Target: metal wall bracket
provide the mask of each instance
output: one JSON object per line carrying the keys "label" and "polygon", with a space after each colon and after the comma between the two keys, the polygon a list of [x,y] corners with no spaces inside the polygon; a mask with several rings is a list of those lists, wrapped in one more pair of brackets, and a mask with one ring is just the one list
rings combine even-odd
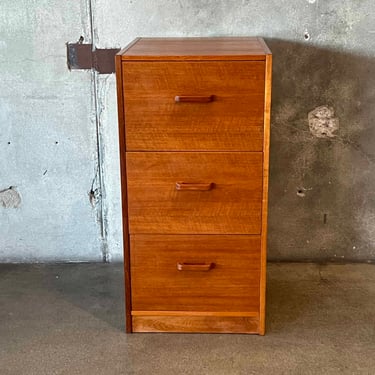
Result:
{"label": "metal wall bracket", "polygon": [[115,56],[121,49],[93,49],[93,44],[73,43],[67,43],[67,63],[69,70],[86,69],[95,69],[98,73],[103,74],[109,74],[115,72]]}

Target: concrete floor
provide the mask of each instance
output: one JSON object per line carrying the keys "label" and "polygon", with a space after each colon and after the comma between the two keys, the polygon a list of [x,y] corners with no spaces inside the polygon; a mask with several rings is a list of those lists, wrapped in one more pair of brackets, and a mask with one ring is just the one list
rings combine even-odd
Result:
{"label": "concrete floor", "polygon": [[118,264],[72,264],[68,265],[0,265],[0,374],[39,374],[106,374],[163,374],[213,374],[217,375],[248,374],[375,374],[375,266],[362,264],[346,265],[287,264],[269,264],[268,275],[267,334],[263,337],[244,335],[198,334],[124,334],[123,310],[122,266]]}

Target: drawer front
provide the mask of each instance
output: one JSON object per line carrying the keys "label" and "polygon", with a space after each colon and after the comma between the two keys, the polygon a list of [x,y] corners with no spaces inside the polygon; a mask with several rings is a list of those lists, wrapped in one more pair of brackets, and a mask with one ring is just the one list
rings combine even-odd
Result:
{"label": "drawer front", "polygon": [[150,150],[193,151],[263,151],[263,129],[265,61],[217,61],[215,62],[123,62],[123,86],[125,102],[126,134],[126,150],[135,151]]}
{"label": "drawer front", "polygon": [[178,234],[261,234],[262,176],[262,153],[239,152],[235,153],[193,152],[188,153],[182,152],[127,152],[126,157],[127,166],[129,229],[131,234],[139,233]]}
{"label": "drawer front", "polygon": [[259,312],[260,247],[260,236],[252,236],[198,235],[194,236],[178,235],[130,235],[130,253],[132,296],[132,309],[134,315],[142,315],[142,311],[191,311],[214,312]]}

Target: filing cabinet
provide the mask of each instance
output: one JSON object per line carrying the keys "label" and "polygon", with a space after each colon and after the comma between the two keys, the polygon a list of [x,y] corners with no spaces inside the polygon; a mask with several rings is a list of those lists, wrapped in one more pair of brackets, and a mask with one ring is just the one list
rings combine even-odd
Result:
{"label": "filing cabinet", "polygon": [[216,332],[265,334],[265,301],[269,134],[271,87],[272,55],[262,38],[239,37],[234,38],[138,38],[116,56],[124,239],[124,257],[126,304],[126,327],[128,332]]}

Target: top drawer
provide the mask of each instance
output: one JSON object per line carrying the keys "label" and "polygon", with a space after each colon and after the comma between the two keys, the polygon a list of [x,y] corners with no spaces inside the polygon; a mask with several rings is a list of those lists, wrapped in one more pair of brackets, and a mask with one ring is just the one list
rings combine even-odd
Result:
{"label": "top drawer", "polygon": [[125,110],[125,121],[126,147],[128,151],[263,151],[263,129],[265,66],[265,61],[221,61],[199,62],[186,61],[180,62],[150,61],[146,62],[134,61],[127,61],[122,64]]}

